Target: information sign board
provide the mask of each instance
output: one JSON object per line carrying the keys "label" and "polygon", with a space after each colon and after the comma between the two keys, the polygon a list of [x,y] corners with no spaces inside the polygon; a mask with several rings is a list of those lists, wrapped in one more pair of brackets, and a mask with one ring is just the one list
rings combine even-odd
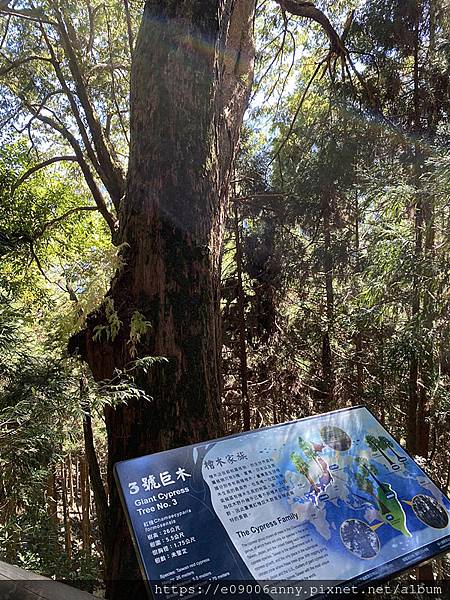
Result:
{"label": "information sign board", "polygon": [[[450,502],[418,465],[393,438],[366,407],[354,407],[118,463],[114,470],[144,576],[155,594],[161,594],[162,585],[189,583],[197,585],[214,582],[348,582],[358,586],[389,578],[394,574],[450,549]],[[318,586],[311,585],[311,596]]]}

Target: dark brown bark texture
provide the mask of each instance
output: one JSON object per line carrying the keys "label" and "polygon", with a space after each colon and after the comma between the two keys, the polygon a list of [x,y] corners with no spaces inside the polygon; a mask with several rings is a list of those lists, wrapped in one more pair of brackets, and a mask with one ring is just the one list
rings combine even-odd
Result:
{"label": "dark brown bark texture", "polygon": [[248,370],[246,340],[245,296],[243,287],[242,268],[242,249],[240,227],[239,210],[235,203],[234,212],[234,222],[236,250],[235,259],[237,270],[237,295],[238,317],[239,353],[242,405],[243,429],[248,431],[251,427],[251,418],[250,401],[248,387]]}
{"label": "dark brown bark texture", "polygon": [[252,79],[252,22],[255,0],[199,0],[193,1],[149,0],[146,5],[134,53],[131,83],[131,145],[126,195],[120,207],[120,242],[123,246],[123,267],[116,275],[108,295],[122,324],[114,340],[94,339],[96,325],[108,325],[103,308],[89,317],[87,329],[76,340],[80,352],[89,364],[96,380],[106,380],[132,364],[130,336],[132,319],[136,311],[150,324],[137,347],[139,357],[164,357],[165,362],[156,362],[147,373],[135,370],[136,382],[151,400],[137,400],[105,409],[108,444],[109,532],[105,560],[108,597],[115,600],[139,594],[129,583],[138,579],[137,564],[113,477],[113,466],[118,461],[216,437],[222,433],[220,414],[220,361],[219,284],[221,247],[228,188],[232,162]]}
{"label": "dark brown bark texture", "polygon": [[[147,398],[105,408],[105,416],[108,439],[108,520],[104,537],[107,597],[112,600],[145,596],[138,579],[137,563],[113,477],[113,466],[118,461],[216,437],[222,433],[220,410],[221,381],[220,282],[220,264],[225,212],[234,156],[252,81],[254,0],[147,0],[139,33],[134,47],[131,80],[131,140],[126,192],[118,207],[119,231],[116,237],[115,223],[109,223],[116,243],[122,246],[123,268],[116,274],[103,307],[89,317],[85,331],[71,339],[69,351],[77,350],[88,363],[96,380],[108,380],[131,367],[136,357],[162,357],[164,361],[155,362],[150,370],[134,370],[135,381]],[[324,15],[309,5],[303,9],[289,2],[276,0],[284,10],[319,22],[330,37],[332,51],[340,53],[337,35]],[[108,337],[96,335],[97,327],[109,327],[106,307],[113,308],[119,329]],[[132,324],[136,314],[149,325],[136,344]],[[97,507],[102,505],[102,493],[92,486]],[[117,195],[112,194],[113,201],[117,206]]]}

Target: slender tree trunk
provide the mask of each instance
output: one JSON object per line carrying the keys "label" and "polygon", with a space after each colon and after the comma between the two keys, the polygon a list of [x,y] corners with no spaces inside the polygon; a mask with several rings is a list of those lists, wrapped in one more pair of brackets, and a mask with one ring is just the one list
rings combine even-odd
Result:
{"label": "slender tree trunk", "polygon": [[323,224],[324,246],[324,265],[325,279],[326,307],[327,329],[322,338],[322,367],[323,389],[323,409],[328,410],[333,409],[334,399],[334,378],[331,343],[333,329],[334,311],[333,265],[333,261],[331,245],[331,215],[330,198],[325,198],[323,205]]}
{"label": "slender tree trunk", "polygon": [[277,403],[277,401],[275,397],[272,400],[272,418],[273,424],[277,424],[278,422]]}
{"label": "slender tree trunk", "polygon": [[54,525],[57,526],[59,521],[57,512],[58,506],[58,496],[57,491],[56,478],[54,472],[52,471],[48,478],[47,483],[46,493],[47,507],[47,512]]}
{"label": "slender tree trunk", "polygon": [[65,538],[65,550],[67,555],[70,561],[72,554],[72,541],[71,524],[69,504],[68,500],[67,471],[66,464],[64,461],[61,466],[62,495],[63,513],[64,530]]}
{"label": "slender tree trunk", "polygon": [[379,344],[380,348],[379,372],[380,384],[380,395],[379,412],[380,420],[383,425],[385,424],[386,409],[385,394],[386,379],[385,374],[385,339],[383,331],[381,331]]}
{"label": "slender tree trunk", "polygon": [[234,223],[236,250],[235,257],[237,273],[237,290],[239,341],[240,381],[241,379],[242,405],[243,424],[245,432],[249,430],[251,425],[250,420],[250,402],[248,390],[248,372],[247,359],[246,336],[245,303],[242,274],[242,250],[240,226],[239,213],[236,202],[234,208]]}
{"label": "slender tree trunk", "polygon": [[407,449],[412,454],[416,454],[417,444],[416,445],[417,439],[416,440],[417,433],[417,411],[418,395],[417,391],[418,379],[418,359],[417,352],[413,351],[410,361],[409,374],[409,395],[408,402],[407,425]]}
{"label": "slender tree trunk", "polygon": [[67,471],[67,476],[68,492],[69,510],[73,510],[75,504],[74,483],[73,479],[74,479],[72,455],[69,452],[66,463]]}
{"label": "slender tree trunk", "polygon": [[[414,455],[417,451],[417,415],[418,397],[419,359],[417,344],[413,342],[410,359],[409,370],[409,394],[407,426],[407,448]],[[418,328],[418,321],[420,314],[420,270],[422,255],[422,228],[423,220],[421,195],[416,190],[416,195],[414,211],[414,231],[415,239],[414,262],[414,270],[412,286],[411,319],[417,323],[416,332]],[[419,88],[419,38],[420,14],[418,2],[416,4],[416,20],[414,30],[413,95],[413,128],[418,135],[421,130],[421,122]],[[417,143],[414,148],[414,181],[418,191],[420,184],[421,151]]]}
{"label": "slender tree trunk", "polygon": [[[5,557],[7,562],[13,563],[17,556],[17,550],[19,539],[19,532],[14,526],[12,532],[8,540],[6,547]],[[10,519],[14,516],[17,511],[17,507],[16,502],[11,498],[7,500],[6,504],[2,505],[2,516],[4,519],[4,523],[8,523]]]}
{"label": "slender tree trunk", "polygon": [[[355,346],[356,378],[356,401],[352,402],[355,404],[361,404],[363,400],[364,390],[363,351],[363,333],[360,325],[358,323],[358,328],[354,340]],[[356,190],[355,199],[355,239],[356,267],[356,273],[359,279],[362,272],[362,268],[360,252],[360,243],[359,224],[360,214],[358,192]]]}
{"label": "slender tree trunk", "polygon": [[447,496],[448,495],[450,488],[450,458],[448,461],[446,475],[444,488],[444,492]]}
{"label": "slender tree trunk", "polygon": [[[414,221],[415,248],[414,253],[414,271],[412,285],[411,320],[415,323],[415,331],[419,334],[419,322],[421,310],[421,274],[420,274],[422,258],[423,234],[423,223],[422,200],[421,195],[417,193],[415,208]],[[409,369],[409,394],[407,426],[407,447],[410,453],[416,454],[418,449],[417,426],[418,422],[419,384],[419,353],[417,348],[418,344],[413,340],[413,346],[411,350]],[[416,160],[419,160],[417,152],[416,153]],[[416,165],[417,172],[420,166]],[[418,177],[416,181],[418,185]]]}
{"label": "slender tree trunk", "polygon": [[[407,426],[407,447],[410,453],[416,454],[418,450],[418,422],[422,422],[423,415],[419,415],[419,399],[422,392],[419,392],[419,372],[420,360],[417,342],[413,341],[413,346],[411,350],[409,369],[409,394]],[[418,192],[416,200],[414,222],[415,245],[414,256],[414,271],[412,285],[411,319],[415,325],[414,329],[419,335],[419,321],[421,313],[421,268],[423,249],[423,211],[421,195]],[[425,396],[421,395],[422,411],[423,411],[425,400]]]}
{"label": "slender tree trunk", "polygon": [[105,566],[107,572],[108,567],[111,533],[110,513],[108,503],[107,493],[102,478],[100,468],[95,448],[92,426],[92,420],[89,407],[85,405],[83,420],[83,430],[85,453],[85,457],[88,468],[89,479],[92,487],[98,525],[100,531],[104,558]]}
{"label": "slender tree trunk", "polygon": [[91,552],[91,538],[90,515],[90,492],[88,470],[88,464],[85,455],[81,455],[79,458],[80,486],[81,508],[81,520],[82,540],[83,548],[89,555]]}
{"label": "slender tree trunk", "polygon": [[433,201],[431,195],[424,191],[422,203],[423,209],[423,225],[425,230],[424,251],[423,249],[424,268],[423,279],[424,277],[423,321],[424,332],[423,355],[421,363],[421,386],[419,394],[417,416],[417,453],[427,459],[430,449],[430,424],[428,419],[429,413],[429,394],[433,384],[434,361],[433,340],[434,303],[432,287],[435,278],[434,265],[435,258],[434,253],[435,232],[434,213]]}
{"label": "slender tree trunk", "polygon": [[[424,261],[423,284],[423,319],[424,333],[423,356],[421,368],[421,375],[422,383],[420,391],[417,415],[417,451],[420,456],[428,457],[430,448],[429,397],[433,384],[435,368],[434,343],[435,336],[433,330],[433,325],[436,313],[435,300],[435,291],[439,296],[439,291],[433,288],[436,279],[435,258],[435,221],[434,198],[428,189],[424,189],[422,198],[424,241],[423,257]],[[428,58],[430,62],[435,61],[437,21],[437,2],[430,2],[429,9],[429,35]],[[429,110],[427,117],[427,130],[429,135],[434,135],[438,122],[434,111]],[[419,40],[416,36],[417,53],[415,55],[415,64],[418,63],[418,54]]]}
{"label": "slender tree trunk", "polygon": [[74,493],[75,495],[74,502],[77,509],[79,508],[81,501],[80,477],[79,466],[79,457],[77,454],[75,462],[75,474],[74,472],[75,478]]}

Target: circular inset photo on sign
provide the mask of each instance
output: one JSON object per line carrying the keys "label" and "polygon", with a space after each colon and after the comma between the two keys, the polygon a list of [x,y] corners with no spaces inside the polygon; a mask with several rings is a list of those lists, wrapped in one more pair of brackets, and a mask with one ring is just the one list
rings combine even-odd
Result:
{"label": "circular inset photo on sign", "polygon": [[328,446],[334,450],[339,451],[346,451],[350,449],[352,443],[351,439],[347,433],[343,430],[337,427],[333,426],[325,426],[320,429],[320,434],[324,443]]}
{"label": "circular inset photo on sign", "polygon": [[414,512],[418,519],[428,526],[437,529],[442,529],[446,528],[449,522],[449,517],[445,508],[433,497],[426,495],[418,494],[412,500],[412,507]]}
{"label": "circular inset photo on sign", "polygon": [[340,531],[340,536],[343,544],[348,551],[362,559],[373,559],[379,554],[380,548],[380,541],[376,532],[372,530],[368,524],[358,519],[348,519],[341,524]]}

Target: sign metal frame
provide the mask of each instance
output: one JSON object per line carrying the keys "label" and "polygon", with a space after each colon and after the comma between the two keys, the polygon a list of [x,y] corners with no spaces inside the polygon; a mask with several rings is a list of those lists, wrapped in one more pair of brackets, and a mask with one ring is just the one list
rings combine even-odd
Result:
{"label": "sign metal frame", "polygon": [[[153,454],[117,463],[114,467],[114,475],[137,557],[142,575],[150,597],[156,597],[151,584],[158,583],[156,579],[148,578],[148,570],[130,516],[127,503],[121,483],[119,471],[134,461],[159,458],[174,453],[178,453],[182,450],[191,451],[195,448],[213,447],[216,443],[241,437],[276,428],[281,428],[303,422],[341,413],[350,413],[357,410],[365,409],[374,419],[380,428],[398,444],[404,453],[414,464],[424,477],[432,483],[450,503],[450,500],[440,485],[434,481],[413,458],[408,451],[403,448],[395,437],[389,432],[370,408],[364,405],[358,405],[309,416],[295,420],[238,433]],[[362,574],[348,580],[343,580],[339,585],[346,585],[353,586],[359,590],[373,584],[380,585],[425,562],[446,554],[450,551],[450,544],[440,551],[432,551],[429,556],[417,558],[406,565],[397,567],[385,576],[369,578],[371,572],[377,571],[378,567],[364,572]],[[399,560],[430,546],[437,543],[433,542],[418,547],[409,553],[387,562],[386,564],[397,564]],[[311,599],[323,597],[322,593],[308,597]],[[440,539],[444,540],[450,538],[450,534]],[[167,585],[177,585],[170,581]],[[223,578],[222,583],[226,584],[227,580]],[[256,585],[259,581],[253,578]],[[216,520],[220,521],[218,515]],[[205,585],[207,581],[201,583]]]}

